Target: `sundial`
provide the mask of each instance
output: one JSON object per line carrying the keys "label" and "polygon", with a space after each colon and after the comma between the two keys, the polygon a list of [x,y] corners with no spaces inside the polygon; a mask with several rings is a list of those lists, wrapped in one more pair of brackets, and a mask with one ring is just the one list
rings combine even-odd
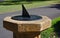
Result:
{"label": "sundial", "polygon": [[17,20],[24,21],[28,21],[35,20],[42,19],[42,17],[37,15],[29,15],[28,11],[26,9],[22,3],[22,15],[13,16],[12,19]]}
{"label": "sundial", "polygon": [[[51,19],[49,17],[45,16],[32,15],[30,15],[22,3],[22,15],[9,16],[5,17],[3,21],[3,27],[7,29],[8,30],[12,31],[13,33],[13,38],[41,38],[41,34],[40,33],[44,30],[50,27],[51,27]],[[8,37],[8,36],[7,35],[7,37]]]}

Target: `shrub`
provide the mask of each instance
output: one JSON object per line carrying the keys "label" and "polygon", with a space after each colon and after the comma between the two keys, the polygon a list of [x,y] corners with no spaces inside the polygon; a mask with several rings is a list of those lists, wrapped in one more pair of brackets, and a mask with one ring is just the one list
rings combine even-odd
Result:
{"label": "shrub", "polygon": [[[53,38],[54,34],[55,36],[55,38],[58,38],[58,35],[54,32],[56,28],[54,27],[57,22],[60,21],[60,17],[53,19],[52,22],[52,26],[49,28],[41,32],[41,34],[42,38]],[[58,25],[58,27],[59,27],[59,26]]]}

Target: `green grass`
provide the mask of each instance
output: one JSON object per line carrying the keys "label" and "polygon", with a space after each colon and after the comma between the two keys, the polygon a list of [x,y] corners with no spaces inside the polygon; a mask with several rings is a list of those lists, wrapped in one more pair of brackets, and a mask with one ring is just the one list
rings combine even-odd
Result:
{"label": "green grass", "polygon": [[[24,4],[27,9],[36,8],[42,6],[50,5],[51,4],[55,3],[55,1],[42,1],[44,2],[38,1],[34,1],[31,3],[25,2],[21,2],[19,3],[24,3]],[[21,4],[17,4],[19,5],[0,5],[0,14],[8,12],[12,12],[21,10],[22,8],[21,9]]]}
{"label": "green grass", "polygon": [[[53,19],[52,22],[52,26],[46,30],[41,32],[41,34],[42,38],[48,38],[52,36],[54,35],[54,31],[53,33],[54,29],[54,27],[51,27],[58,22],[59,20],[60,22],[60,17],[57,18]],[[59,38],[57,36],[56,34],[56,38]],[[52,38],[53,38],[54,37],[52,37]]]}

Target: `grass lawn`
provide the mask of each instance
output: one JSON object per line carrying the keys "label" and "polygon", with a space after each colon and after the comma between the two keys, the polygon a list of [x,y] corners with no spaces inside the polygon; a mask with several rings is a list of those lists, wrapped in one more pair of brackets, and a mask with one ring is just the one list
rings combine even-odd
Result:
{"label": "grass lawn", "polygon": [[[21,2],[19,3],[23,3],[27,9],[36,8],[42,6],[44,6],[52,4],[56,2],[57,1],[41,1],[43,2],[39,1],[34,1],[30,3],[28,2]],[[18,11],[22,9],[21,6],[21,4],[17,4],[19,5],[0,5],[0,14],[5,13],[11,12]]]}
{"label": "grass lawn", "polygon": [[[42,38],[50,38],[48,37],[53,38],[55,36],[57,38],[58,38],[57,33],[53,31],[57,29],[54,27],[57,22],[59,21],[60,21],[60,17],[57,18],[53,19],[52,22],[52,26],[46,30],[41,32]],[[60,29],[59,25],[60,27],[60,24],[55,26],[58,26],[56,27]],[[58,29],[57,30],[60,32]],[[59,23],[60,23],[60,22],[59,22]]]}

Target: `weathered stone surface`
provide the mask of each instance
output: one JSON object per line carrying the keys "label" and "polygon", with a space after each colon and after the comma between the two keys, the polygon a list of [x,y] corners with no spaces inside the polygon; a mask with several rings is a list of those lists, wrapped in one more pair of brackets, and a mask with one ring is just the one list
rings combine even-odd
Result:
{"label": "weathered stone surface", "polygon": [[5,18],[3,22],[3,26],[7,29],[11,31],[13,31],[13,38],[41,38],[40,32],[50,27],[51,27],[51,19],[46,16],[42,16],[42,19],[31,21],[20,21],[11,19],[11,16],[9,16]]}
{"label": "weathered stone surface", "polygon": [[29,32],[19,33],[15,33],[14,31],[13,36],[15,38],[40,38],[40,32]]}
{"label": "weathered stone surface", "polygon": [[42,16],[43,18],[39,20],[29,21],[19,21],[11,19],[11,17],[6,17],[3,22],[4,24],[3,23],[4,27],[5,27],[10,30],[18,32],[30,32],[37,31],[41,31],[46,29],[50,27],[51,25],[51,19],[50,19],[46,16]]}

